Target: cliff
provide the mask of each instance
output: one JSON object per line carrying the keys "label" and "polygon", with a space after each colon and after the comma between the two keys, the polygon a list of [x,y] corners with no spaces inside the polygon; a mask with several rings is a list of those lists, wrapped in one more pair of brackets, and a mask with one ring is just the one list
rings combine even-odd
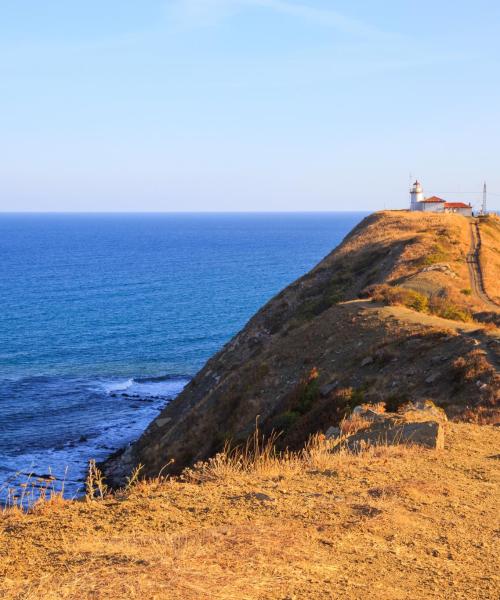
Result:
{"label": "cliff", "polygon": [[[448,417],[487,423],[496,421],[499,396],[500,332],[494,325],[500,311],[487,305],[475,293],[467,263],[471,243],[470,220],[460,216],[388,211],[370,215],[344,239],[343,243],[311,271],[270,300],[228,344],[206,364],[175,401],[168,405],[134,445],[105,462],[104,469],[109,481],[119,486],[137,463],[143,464],[145,476],[154,476],[164,469],[176,472],[219,451],[227,441],[234,444],[245,440],[254,429],[257,416],[263,432],[280,431],[279,445],[298,449],[311,434],[336,424],[358,404],[365,402],[385,402],[390,411],[411,400],[431,399],[446,410]],[[500,249],[498,218],[481,221],[482,242],[481,256],[488,257],[484,280],[490,299],[498,298],[498,257]]]}

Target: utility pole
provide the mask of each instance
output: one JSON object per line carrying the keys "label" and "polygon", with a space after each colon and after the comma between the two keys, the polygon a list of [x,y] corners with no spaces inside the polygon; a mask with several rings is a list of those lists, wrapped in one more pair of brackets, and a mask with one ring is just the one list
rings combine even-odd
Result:
{"label": "utility pole", "polygon": [[483,188],[483,199],[481,213],[484,216],[488,215],[487,214],[487,186],[485,181]]}

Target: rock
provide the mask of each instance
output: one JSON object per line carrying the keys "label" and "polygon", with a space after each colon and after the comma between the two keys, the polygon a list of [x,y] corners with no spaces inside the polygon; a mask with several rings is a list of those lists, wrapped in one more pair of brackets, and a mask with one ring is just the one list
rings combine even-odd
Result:
{"label": "rock", "polygon": [[373,357],[369,356],[368,355],[361,363],[361,365],[362,367],[367,366],[373,363],[374,361]]}
{"label": "rock", "polygon": [[320,394],[323,398],[328,397],[333,390],[338,386],[338,382],[334,381],[321,387],[320,390]]}
{"label": "rock", "polygon": [[440,374],[439,372],[435,372],[430,375],[425,379],[425,383],[428,384],[432,384],[437,381],[437,380],[440,376]]}
{"label": "rock", "polygon": [[367,428],[352,435],[347,439],[346,443],[349,448],[355,450],[360,448],[365,445],[387,445],[414,444],[434,449],[444,449],[444,434],[442,425],[437,421],[433,420],[420,422],[407,422],[398,419],[393,416],[386,416],[386,418],[375,421]]}
{"label": "rock", "polygon": [[173,419],[169,418],[157,418],[155,422],[156,425],[160,428],[167,424],[168,423]]}
{"label": "rock", "polygon": [[441,356],[437,356],[433,357],[430,359],[430,363],[434,365],[439,364],[444,361],[447,360],[445,356],[439,355]]}
{"label": "rock", "polygon": [[453,271],[449,264],[445,263],[437,263],[439,264],[434,264],[422,269],[421,273],[437,271],[441,272],[454,278],[458,275]]}
{"label": "rock", "polygon": [[372,421],[385,418],[385,412],[384,414],[385,406],[384,402],[377,404],[366,404],[357,406],[353,409],[352,414],[353,415],[361,417],[366,420]]}
{"label": "rock", "polygon": [[275,499],[264,493],[258,492],[256,493],[249,493],[245,495],[245,499],[254,499],[258,500],[262,502],[273,502],[276,500]]}
{"label": "rock", "polygon": [[330,426],[325,433],[325,437],[328,439],[335,439],[340,437],[341,433],[340,427],[336,427]]}

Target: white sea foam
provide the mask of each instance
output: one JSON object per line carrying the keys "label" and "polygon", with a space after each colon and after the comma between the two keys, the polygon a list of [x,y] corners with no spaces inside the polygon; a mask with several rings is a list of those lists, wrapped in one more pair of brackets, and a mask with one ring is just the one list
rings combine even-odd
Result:
{"label": "white sea foam", "polygon": [[126,380],[120,379],[122,380],[115,380],[106,382],[102,382],[102,387],[104,388],[105,392],[109,394],[117,392],[122,392],[129,389],[134,383],[134,379],[130,378]]}
{"label": "white sea foam", "polygon": [[121,394],[125,393],[131,396],[136,396],[142,398],[171,398],[179,394],[188,382],[186,378],[152,378],[150,379],[138,379],[118,380],[103,382],[102,385],[107,394]]}
{"label": "white sea foam", "polygon": [[[6,478],[16,484],[22,483],[31,472],[37,475],[51,473],[55,476],[54,487],[59,490],[64,480],[65,494],[70,497],[83,493],[86,470],[89,459],[103,460],[116,450],[136,440],[164,406],[180,392],[188,382],[187,378],[158,377],[134,379],[116,378],[97,380],[83,384],[84,388],[98,392],[103,396],[107,396],[109,402],[113,403],[115,394],[119,397],[115,402],[123,402],[112,418],[93,423],[92,432],[87,434],[88,428],[82,427],[84,434],[81,439],[75,438],[58,447],[47,447],[24,452],[15,452],[2,455],[2,475],[0,479],[0,506],[5,499],[6,489],[5,484]],[[82,381],[72,382],[82,385]]]}

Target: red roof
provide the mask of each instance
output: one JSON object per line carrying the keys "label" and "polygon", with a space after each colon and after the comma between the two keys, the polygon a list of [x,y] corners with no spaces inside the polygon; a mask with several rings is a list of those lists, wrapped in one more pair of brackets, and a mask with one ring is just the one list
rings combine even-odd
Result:
{"label": "red roof", "polygon": [[471,208],[471,207],[470,203],[469,205],[461,202],[446,202],[445,204],[445,208]]}
{"label": "red roof", "polygon": [[445,200],[442,199],[435,196],[432,197],[428,198],[427,198],[422,201],[422,202],[427,203],[445,203]]}

